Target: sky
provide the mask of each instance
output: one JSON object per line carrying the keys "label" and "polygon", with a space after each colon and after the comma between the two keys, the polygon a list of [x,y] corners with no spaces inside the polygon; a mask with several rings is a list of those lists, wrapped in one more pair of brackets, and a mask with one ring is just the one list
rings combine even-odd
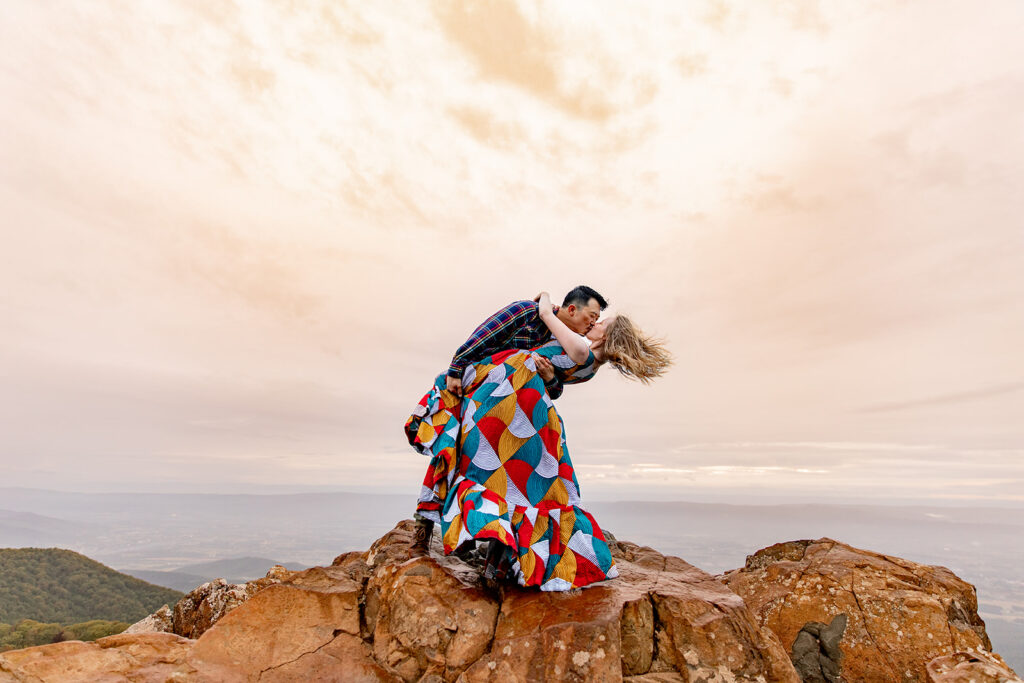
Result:
{"label": "sky", "polygon": [[734,502],[865,501],[1024,506],[1024,70],[1024,3],[1006,0],[977,5],[939,0],[723,2],[330,2],[71,1],[11,0],[0,23],[0,471],[4,485],[75,491],[253,492],[342,490],[417,494],[427,462],[405,442],[401,425],[459,345],[485,317],[510,302],[587,283],[670,348],[676,361],[668,375],[645,387],[607,370],[557,400],[584,500],[650,499]]}

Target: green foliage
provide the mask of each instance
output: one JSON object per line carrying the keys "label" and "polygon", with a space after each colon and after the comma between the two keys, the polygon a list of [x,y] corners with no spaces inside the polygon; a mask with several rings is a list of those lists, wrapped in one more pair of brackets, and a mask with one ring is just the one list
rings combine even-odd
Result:
{"label": "green foliage", "polygon": [[89,641],[122,632],[130,625],[125,622],[96,620],[70,625],[63,625],[56,623],[42,623],[28,619],[23,619],[14,624],[0,623],[0,652],[69,640]]}
{"label": "green foliage", "polygon": [[[14,631],[25,620],[44,622],[40,627],[58,624],[73,624],[79,626],[94,619],[133,623],[156,611],[164,604],[172,605],[182,596],[180,592],[156,586],[118,572],[75,552],[54,548],[48,549],[24,548],[20,549],[0,549],[0,622],[15,624]],[[42,639],[44,631],[40,631],[29,637]],[[11,637],[10,632],[6,636],[0,627],[0,638]]]}
{"label": "green foliage", "polygon": [[125,622],[100,620],[92,620],[86,622],[65,626],[62,631],[62,636],[61,640],[73,640],[90,641],[111,635],[119,634],[131,625]]}

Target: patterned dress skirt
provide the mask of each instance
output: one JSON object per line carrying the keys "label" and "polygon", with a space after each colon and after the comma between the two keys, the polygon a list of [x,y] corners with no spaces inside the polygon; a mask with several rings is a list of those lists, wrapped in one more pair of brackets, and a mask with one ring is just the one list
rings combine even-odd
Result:
{"label": "patterned dress skirt", "polygon": [[430,459],[417,507],[418,514],[440,524],[445,555],[475,540],[498,539],[504,546],[520,586],[536,586],[545,591],[563,591],[619,576],[604,535],[593,516],[580,505],[579,487],[566,443],[564,425],[538,374],[533,354],[548,356],[565,384],[588,381],[597,369],[592,352],[584,364],[574,364],[555,340],[535,349],[502,351],[466,368],[463,377],[463,400],[447,391],[445,374],[440,375],[407,421],[404,429],[411,445]]}

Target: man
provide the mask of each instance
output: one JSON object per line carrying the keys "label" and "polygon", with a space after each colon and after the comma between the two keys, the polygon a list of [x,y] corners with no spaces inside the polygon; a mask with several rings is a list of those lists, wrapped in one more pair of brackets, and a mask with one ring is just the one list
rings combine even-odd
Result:
{"label": "man", "polygon": [[[462,398],[462,377],[467,366],[500,351],[511,349],[532,349],[549,341],[554,337],[540,318],[537,301],[518,301],[510,304],[486,319],[456,351],[447,371],[447,390]],[[591,287],[580,285],[567,293],[561,306],[552,307],[558,318],[576,333],[583,335],[590,331],[607,305],[607,301]],[[427,555],[434,522],[415,513],[416,525],[413,542],[409,551],[410,556]],[[550,399],[557,399],[564,388],[549,359],[537,357],[538,373],[544,380]]]}
{"label": "man", "polygon": [[[462,396],[462,375],[466,366],[500,351],[511,349],[527,349],[539,346],[552,339],[551,332],[540,319],[536,301],[517,301],[501,309],[482,323],[456,352],[447,371],[447,389],[457,396]],[[571,329],[581,335],[586,334],[594,325],[607,304],[604,298],[590,287],[580,285],[570,291],[563,301],[562,306],[553,308],[559,319]],[[562,390],[561,382],[554,376],[553,365],[544,358],[538,364],[538,371],[544,379],[552,399],[558,398]]]}

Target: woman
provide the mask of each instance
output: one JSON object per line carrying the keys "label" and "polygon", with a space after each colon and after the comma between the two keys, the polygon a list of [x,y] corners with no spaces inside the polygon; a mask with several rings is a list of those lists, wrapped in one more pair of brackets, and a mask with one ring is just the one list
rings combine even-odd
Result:
{"label": "woman", "polygon": [[484,577],[501,579],[510,570],[521,586],[536,586],[545,591],[567,590],[619,575],[602,531],[593,516],[580,506],[579,486],[565,441],[564,426],[537,373],[536,356],[548,357],[565,384],[588,381],[607,362],[626,376],[645,382],[662,374],[672,361],[661,343],[643,336],[627,317],[619,315],[598,323],[587,333],[591,346],[556,317],[546,292],[539,299],[539,314],[556,339],[533,350],[509,350],[494,354],[468,368],[463,379],[463,400],[447,391],[443,373],[406,423],[406,434],[414,448],[431,457],[417,509],[418,515],[440,523],[445,554],[464,551],[480,539],[490,541]]}

